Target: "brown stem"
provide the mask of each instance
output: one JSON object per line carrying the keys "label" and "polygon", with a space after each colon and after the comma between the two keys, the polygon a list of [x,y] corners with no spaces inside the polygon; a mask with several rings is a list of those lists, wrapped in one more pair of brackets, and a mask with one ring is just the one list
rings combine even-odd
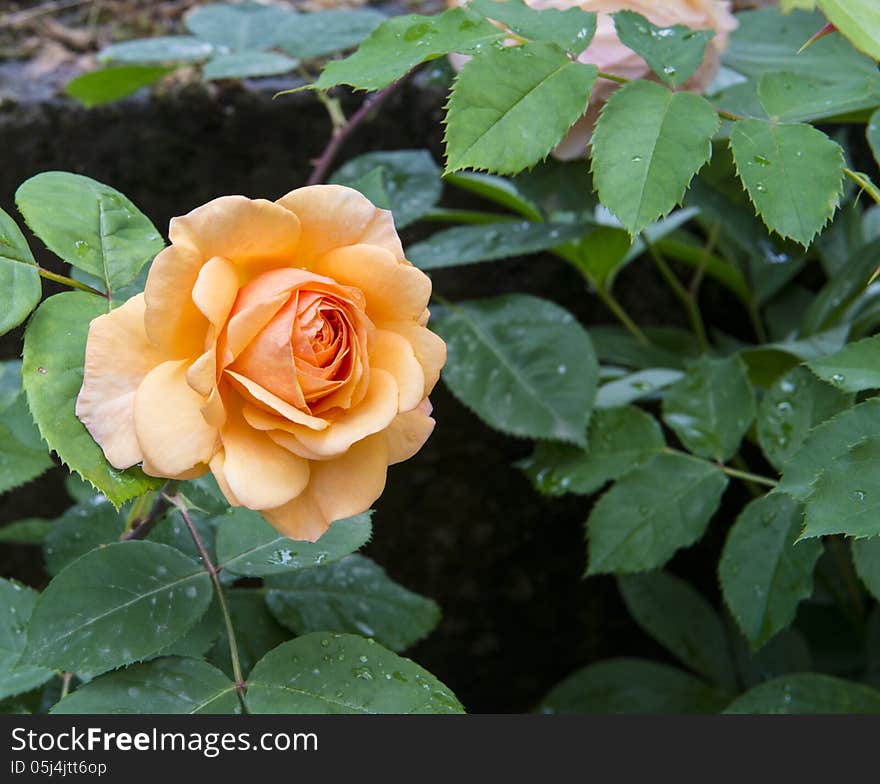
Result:
{"label": "brown stem", "polygon": [[392,92],[396,89],[400,82],[398,81],[367,98],[356,112],[342,126],[335,130],[319,158],[315,162],[313,170],[307,182],[310,186],[322,183],[325,179],[329,169],[342,146],[348,138],[369,116],[372,112],[379,108]]}
{"label": "brown stem", "polygon": [[141,520],[134,523],[129,530],[125,532],[121,538],[122,541],[142,539],[146,537],[168,508],[170,504],[165,493],[170,491],[170,483],[166,483],[156,500],[145,517]]}

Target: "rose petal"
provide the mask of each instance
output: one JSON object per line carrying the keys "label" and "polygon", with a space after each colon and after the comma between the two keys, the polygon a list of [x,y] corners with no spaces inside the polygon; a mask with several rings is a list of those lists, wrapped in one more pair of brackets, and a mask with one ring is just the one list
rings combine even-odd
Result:
{"label": "rose petal", "polygon": [[414,352],[412,345],[402,336],[395,332],[381,329],[376,331],[374,342],[370,352],[370,365],[372,370],[381,369],[390,373],[397,383],[399,391],[399,412],[405,412],[416,408],[426,396],[425,374]]}
{"label": "rose petal", "polygon": [[219,488],[224,496],[231,506],[240,506],[242,505],[234,494],[229,486],[224,473],[225,459],[225,453],[222,446],[212,458],[210,462],[210,468]]}
{"label": "rose petal", "polygon": [[437,335],[425,327],[409,322],[398,321],[384,325],[386,329],[392,330],[403,336],[412,346],[416,357],[422,367],[425,377],[425,395],[430,394],[439,379],[441,369],[445,365],[447,352],[445,342]]}
{"label": "rose petal", "polygon": [[201,267],[192,291],[193,302],[216,329],[220,328],[228,317],[239,289],[239,275],[234,265],[226,259],[216,255]]}
{"label": "rose petal", "polygon": [[85,357],[83,384],[76,402],[76,415],[101,447],[108,461],[116,468],[124,469],[142,461],[143,455],[134,428],[134,398],[137,388],[149,371],[167,358],[148,340],[144,327],[145,297],[141,294],[132,298],[120,307],[93,320],[90,325]]}
{"label": "rose petal", "polygon": [[365,196],[353,189],[337,185],[317,185],[297,189],[280,198],[277,203],[297,215],[301,223],[302,232],[296,258],[298,264],[309,266],[324,254],[333,249],[360,243],[365,243],[382,247],[391,252],[396,259],[403,260],[403,251],[394,224],[391,212],[376,208]]}
{"label": "rose petal", "polygon": [[420,406],[410,411],[398,415],[384,433],[388,449],[388,460],[391,465],[410,459],[421,449],[433,431],[436,423],[430,415],[431,409],[430,403],[426,398]]}
{"label": "rose petal", "polygon": [[207,423],[201,411],[206,402],[205,398],[193,390],[186,381],[187,361],[165,361],[150,371],[139,386],[134,399],[134,422],[139,444],[152,475],[173,477],[188,471],[200,463],[208,463],[216,448],[218,430]]}
{"label": "rose petal", "polygon": [[225,373],[241,386],[247,393],[249,397],[266,406],[288,421],[318,431],[326,429],[329,424],[326,420],[311,416],[280,399],[275,395],[247,377],[227,369]]}

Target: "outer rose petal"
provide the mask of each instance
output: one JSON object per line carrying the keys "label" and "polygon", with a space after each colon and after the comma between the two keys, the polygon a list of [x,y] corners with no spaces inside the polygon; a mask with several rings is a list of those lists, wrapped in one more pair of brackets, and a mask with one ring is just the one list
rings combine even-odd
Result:
{"label": "outer rose petal", "polygon": [[388,452],[385,440],[380,434],[363,440],[334,460],[312,462],[312,474],[307,488],[302,494],[283,506],[263,511],[264,517],[280,532],[293,539],[315,541],[327,530],[332,522],[366,511],[381,494],[385,485],[388,461]]}
{"label": "outer rose petal", "polygon": [[397,383],[399,391],[399,402],[398,411],[403,412],[410,411],[418,406],[426,394],[425,374],[414,352],[412,345],[397,332],[386,330],[377,330],[374,342],[370,352],[370,361],[371,369],[381,369],[390,373]]}
{"label": "outer rose petal", "polygon": [[411,319],[416,321],[426,308],[431,295],[431,281],[425,273],[409,263],[402,264],[387,250],[372,245],[354,245],[330,251],[312,265],[314,273],[332,278],[340,283],[359,288],[366,298],[366,314],[378,327],[389,321]]}
{"label": "outer rose petal", "polygon": [[356,190],[338,185],[317,185],[297,189],[280,198],[277,203],[297,215],[302,225],[302,233],[296,257],[298,263],[310,267],[322,255],[334,249],[361,243],[380,246],[391,252],[397,260],[403,260],[404,256],[401,244],[395,229],[391,212],[377,208],[369,200]]}
{"label": "outer rose petal", "polygon": [[407,322],[395,322],[384,325],[386,329],[393,330],[408,340],[413,347],[415,355],[422,367],[425,377],[425,396],[431,392],[439,379],[440,372],[446,361],[446,344],[440,337],[423,326]]}
{"label": "outer rose petal", "polygon": [[165,357],[147,338],[144,326],[145,299],[142,294],[132,298],[120,307],[91,321],[86,349],[83,385],[76,402],[76,414],[102,449],[108,461],[116,468],[124,469],[142,461],[143,455],[136,436],[134,421],[134,399],[138,386],[150,370],[164,361]]}
{"label": "outer rose petal", "polygon": [[427,397],[416,409],[399,415],[384,433],[388,449],[388,460],[391,465],[410,459],[420,450],[434,429],[436,422],[430,415],[432,408]]}
{"label": "outer rose petal", "polygon": [[222,471],[228,488],[241,505],[258,510],[279,506],[299,495],[309,482],[309,462],[280,447],[265,434],[250,427],[238,411],[231,414],[221,432],[224,454]]}
{"label": "outer rose petal", "polygon": [[145,470],[155,476],[175,477],[183,474],[199,464],[208,464],[216,448],[218,431],[206,422],[201,412],[206,400],[189,386],[186,380],[187,361],[165,361],[146,374],[136,393],[134,401],[134,424],[145,462]]}

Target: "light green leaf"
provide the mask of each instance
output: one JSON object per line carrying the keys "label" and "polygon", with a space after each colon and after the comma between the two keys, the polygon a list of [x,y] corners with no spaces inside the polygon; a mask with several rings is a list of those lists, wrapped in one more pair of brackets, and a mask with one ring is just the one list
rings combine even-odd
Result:
{"label": "light green leaf", "polygon": [[40,686],[55,675],[52,670],[33,665],[26,661],[19,664],[19,659],[25,646],[27,625],[38,596],[37,592],[17,582],[0,578],[0,699],[25,692]]}
{"label": "light green leaf", "polygon": [[205,613],[212,597],[211,581],[206,571],[173,548],[145,541],[126,541],[91,551],[72,563],[52,580],[36,604],[28,630],[27,646],[21,658],[26,661],[71,671],[85,671],[95,675],[149,656],[184,635]]}
{"label": "light green leaf", "polygon": [[5,334],[23,322],[40,301],[41,295],[41,283],[37,266],[26,240],[13,219],[0,208],[0,335]]}
{"label": "light green leaf", "polygon": [[165,75],[173,71],[175,67],[135,65],[125,65],[107,67],[80,75],[66,84],[65,92],[88,108],[119,100],[130,95],[143,88],[155,83]]}
{"label": "light green leaf", "polygon": [[[559,191],[565,183],[583,199],[585,193],[578,187],[586,184],[580,181],[571,183],[572,175],[567,169],[568,176],[562,174],[559,170],[552,167],[552,163],[560,164],[551,160],[534,169],[521,173],[515,180],[487,173],[464,171],[446,175],[442,178],[445,183],[477,195],[524,217],[530,221],[543,222],[544,215],[536,197],[543,196],[542,202],[559,196]],[[547,176],[553,181],[549,188],[556,190],[551,194],[536,193],[541,188],[529,177],[538,178],[538,172],[552,168],[553,173]],[[584,173],[579,173],[582,180]],[[590,180],[587,173],[586,181]]]}
{"label": "light green leaf", "polygon": [[361,44],[357,51],[346,59],[328,62],[319,78],[312,86],[317,89],[325,90],[343,83],[362,90],[379,90],[393,83],[419,64],[453,52],[469,54],[502,39],[504,33],[479,15],[465,8],[453,8],[435,16],[406,15],[394,17],[383,22]]}
{"label": "light green leaf", "polygon": [[540,713],[567,714],[693,714],[716,713],[724,706],[729,698],[724,692],[681,670],[647,660],[621,658],[602,661],[579,670],[556,686],[546,697],[539,708]]}
{"label": "light green leaf", "polygon": [[655,26],[643,16],[632,11],[624,10],[613,14],[614,22],[618,37],[622,43],[642,57],[661,80],[673,87],[680,87],[694,74],[703,62],[708,44],[715,34],[714,30],[695,30],[683,25],[664,27]]}
{"label": "light green leaf", "polygon": [[851,546],[853,564],[859,577],[875,599],[880,599],[880,539],[873,537],[864,539],[859,539],[852,541]]}
{"label": "light green leaf", "polygon": [[326,564],[353,553],[369,541],[372,530],[370,519],[372,511],[334,522],[317,542],[298,541],[282,536],[256,512],[239,507],[231,509],[224,515],[217,518],[218,529],[216,547],[219,564],[224,570],[245,576],[259,577]]}
{"label": "light green leaf", "polygon": [[718,116],[708,102],[701,97],[687,92],[675,93],[653,82],[634,81],[617,90],[604,107],[592,139],[592,168],[595,182],[601,201],[633,236],[669,212],[682,200],[692,178],[712,155],[711,140],[719,126]]}
{"label": "light green leaf", "polygon": [[492,427],[512,435],[563,441],[584,445],[598,377],[598,367],[589,336],[571,314],[553,303],[531,296],[514,294],[456,304],[434,315],[433,327],[447,343],[449,358],[442,377],[453,394]]}
{"label": "light green leaf", "polygon": [[835,27],[858,49],[876,60],[880,60],[880,10],[874,0],[818,0],[818,5]]}
{"label": "light green leaf", "polygon": [[256,50],[244,50],[235,52],[216,55],[203,66],[203,75],[206,80],[234,79],[253,78],[288,73],[297,67],[299,61],[281,54],[273,52],[264,52]]}
{"label": "light green leaf", "polygon": [[191,63],[206,59],[214,52],[214,47],[208,42],[192,36],[160,36],[151,38],[138,39],[110,45],[101,50],[98,55],[98,60],[104,63],[110,62],[132,64],[177,63]]}
{"label": "light green leaf", "polygon": [[755,687],[732,702],[723,712],[733,714],[869,714],[880,713],[880,692],[865,685],[818,673],[801,673],[781,677]]}
{"label": "light green leaf", "polygon": [[874,336],[851,343],[836,353],[809,361],[807,365],[817,376],[839,390],[847,392],[859,392],[864,390],[880,388],[880,336]]}
{"label": "light green leaf", "polygon": [[489,50],[467,62],[458,75],[449,101],[446,122],[446,173],[468,168],[488,170],[500,174],[514,174],[539,162],[562,140],[569,129],[584,113],[598,72],[596,66],[573,61],[559,48],[551,44],[535,43]]}
{"label": "light green leaf", "polygon": [[721,496],[728,484],[726,476],[715,466],[702,460],[679,454],[660,454],[626,475],[612,486],[594,506],[587,522],[587,535],[589,543],[589,575],[608,573],[624,574],[655,569],[663,566],[677,550],[692,544],[700,538],[719,504]]}
{"label": "light green leaf", "polygon": [[54,577],[68,565],[86,553],[103,546],[119,541],[124,529],[125,523],[123,516],[102,496],[96,496],[94,500],[81,503],[69,508],[53,525],[43,542],[43,553],[47,572]]}
{"label": "light green leaf", "polygon": [[880,437],[865,435],[842,454],[824,454],[824,469],[812,484],[811,491],[805,502],[806,514],[801,538],[806,538],[838,533],[856,537],[877,536],[880,532]]}
{"label": "light green leaf", "polygon": [[31,545],[39,545],[51,530],[53,523],[49,520],[35,517],[31,518],[25,518],[3,525],[0,529],[0,542]]}
{"label": "light green leaf", "polygon": [[573,261],[576,266],[596,288],[607,290],[611,288],[615,275],[628,260],[633,244],[632,238],[626,230],[610,226],[598,226],[580,239],[577,245],[577,255]]}
{"label": "light green leaf", "polygon": [[249,712],[257,714],[336,714],[359,713],[363,714],[462,713],[463,709],[451,691],[429,673],[410,660],[400,657],[372,641],[355,636],[315,632],[285,643],[267,654],[254,668],[250,675],[247,702]]}
{"label": "light green leaf", "polygon": [[36,478],[54,465],[47,448],[35,426],[21,390],[21,362],[13,361],[0,362],[0,383],[3,387],[0,402],[0,471],[0,494]]}
{"label": "light green leaf", "polygon": [[81,386],[85,346],[89,321],[107,312],[108,302],[102,298],[81,292],[66,292],[46,299],[32,316],[25,334],[22,379],[29,407],[43,438],[64,463],[106,495],[117,506],[157,486],[157,480],[147,477],[138,467],[120,471],[108,465],[100,448],[75,415],[75,401]]}
{"label": "light green leaf", "polygon": [[186,17],[186,26],[189,31],[202,40],[233,51],[238,51],[251,49],[270,49],[280,41],[279,31],[295,17],[291,11],[277,6],[254,2],[246,2],[236,4],[220,3],[195,8]]}
{"label": "light green leaf", "polygon": [[753,649],[758,649],[793,622],[798,604],[812,593],[814,567],[823,550],[821,543],[809,541],[795,544],[803,518],[803,505],[783,494],[771,493],[753,501],[742,511],[728,537],[719,565],[719,574],[723,595],[730,610]]}
{"label": "light green leaf", "polygon": [[[238,653],[242,671],[246,677],[255,664],[271,650],[289,639],[293,635],[278,624],[266,606],[263,589],[235,588],[227,592],[227,600],[232,620],[232,625],[236,632]],[[224,628],[208,656],[209,660],[231,677],[234,677],[229,646],[228,637]]]}
{"label": "light green leaf", "polygon": [[518,464],[539,492],[551,496],[559,496],[569,492],[586,495],[594,493],[608,481],[619,478],[661,450],[665,445],[662,431],[654,418],[637,407],[626,407],[596,410],[590,420],[587,450],[567,445],[550,442],[539,442],[531,456]]}
{"label": "light green leaf", "polygon": [[50,714],[230,714],[241,712],[234,684],[221,672],[206,662],[188,658],[164,657],[101,676],[78,688],[51,709]]}
{"label": "light green leaf", "polygon": [[682,371],[665,368],[651,368],[633,373],[604,384],[599,388],[596,399],[596,409],[613,408],[626,405],[636,401],[654,396],[659,391],[679,381],[683,376]]}
{"label": "light green leaf", "polygon": [[440,199],[443,188],[439,168],[428,150],[396,150],[391,152],[380,151],[365,154],[346,163],[332,175],[329,182],[355,187],[355,183],[378,169],[381,175],[382,190],[387,196],[397,228],[404,228],[420,218],[434,207]]}
{"label": "light green leaf", "polygon": [[436,603],[404,588],[388,578],[383,569],[369,559],[359,555],[350,555],[329,565],[266,577],[266,604],[278,622],[300,635],[314,631],[349,632],[372,638],[390,649],[398,652],[407,649],[430,633],[439,621],[440,611]]}
{"label": "light green leaf", "polygon": [[744,365],[737,356],[722,359],[702,358],[689,366],[683,378],[665,392],[663,403],[663,420],[677,435],[688,450],[700,456],[726,462],[738,451],[739,445],[755,417],[755,399]]}
{"label": "light green leaf", "polygon": [[778,490],[804,502],[812,491],[814,483],[819,476],[833,461],[848,454],[850,446],[868,438],[880,438],[880,398],[874,398],[847,409],[811,430],[800,449],[786,462]]}
{"label": "light green leaf", "polygon": [[368,8],[317,11],[305,14],[289,15],[287,21],[277,30],[277,44],[285,52],[299,58],[314,58],[352,48],[372,33],[378,25],[386,19],[384,14]]}
{"label": "light green leaf", "polygon": [[574,55],[578,55],[590,45],[596,30],[596,14],[575,7],[562,10],[554,8],[533,9],[520,0],[472,0],[469,7],[498,22],[521,37],[531,41],[540,41],[555,44]]}
{"label": "light green leaf", "polygon": [[846,394],[819,380],[804,367],[796,367],[777,380],[763,397],[758,409],[756,425],[757,436],[766,457],[773,466],[780,470],[789,458],[797,452],[807,437],[810,430],[831,417],[850,407],[854,396]]}
{"label": "light green leaf", "polygon": [[655,639],[691,670],[726,689],[736,689],[736,678],[726,635],[720,619],[714,609],[685,581],[663,572],[652,572],[618,578],[618,586],[630,614],[643,630]]}
{"label": "light green leaf", "polygon": [[511,221],[479,225],[461,226],[439,232],[427,239],[410,247],[406,257],[422,270],[431,270],[539,253],[581,237],[590,228],[585,225],[520,221]]}
{"label": "light green leaf", "polygon": [[113,188],[86,177],[66,172],[43,172],[25,181],[15,193],[16,203],[28,225],[50,250],[67,262],[98,277],[109,294],[131,282],[142,268],[164,247],[164,242],[153,224],[124,196]]}
{"label": "light green leaf", "polygon": [[730,136],[730,143],[738,173],[756,210],[770,230],[808,246],[834,214],[843,191],[843,172],[844,158],[842,148],[819,130],[804,124],[779,125],[745,118],[735,124]]}

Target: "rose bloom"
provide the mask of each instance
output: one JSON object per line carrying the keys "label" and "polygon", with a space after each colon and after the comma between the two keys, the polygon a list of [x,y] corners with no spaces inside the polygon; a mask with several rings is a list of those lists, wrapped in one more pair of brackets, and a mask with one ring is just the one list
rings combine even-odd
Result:
{"label": "rose bloom", "polygon": [[[720,0],[526,0],[527,5],[537,10],[581,8],[586,11],[597,12],[597,27],[595,36],[590,45],[578,58],[581,62],[597,64],[599,70],[630,79],[653,78],[651,69],[643,59],[619,41],[611,13],[623,10],[630,10],[642,15],[655,25],[663,27],[682,25],[695,29],[711,29],[717,33],[708,44],[704,61],[695,74],[683,85],[683,89],[701,93],[711,83],[718,71],[721,54],[727,47],[729,33],[737,28],[738,23],[731,11],[731,3]],[[568,160],[580,157],[586,153],[593,129],[602,107],[619,85],[609,80],[598,79],[594,87],[586,113],[573,126],[566,137],[553,151],[553,156],[561,160]],[[453,64],[458,67],[468,58],[452,55]],[[447,0],[450,6],[464,5],[466,0]]]}
{"label": "rose bloom", "polygon": [[116,469],[140,464],[149,476],[191,480],[211,470],[230,504],[257,510],[281,533],[299,540],[316,540],[335,521],[367,510],[384,489],[387,466],[409,458],[419,450],[435,427],[428,398],[445,360],[445,343],[426,328],[431,280],[406,260],[390,212],[377,208],[357,191],[332,184],[297,189],[275,202],[238,196],[221,197],[170,222],[170,244],[155,257],[144,292],[91,322],[76,413]]}

